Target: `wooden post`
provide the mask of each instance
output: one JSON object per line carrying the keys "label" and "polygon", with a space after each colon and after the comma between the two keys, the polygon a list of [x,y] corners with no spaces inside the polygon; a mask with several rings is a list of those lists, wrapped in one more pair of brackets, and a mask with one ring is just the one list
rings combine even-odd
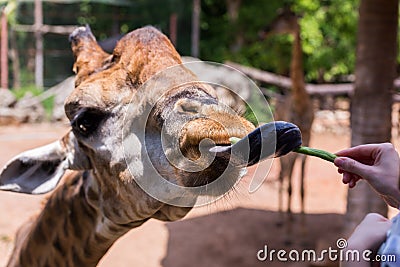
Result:
{"label": "wooden post", "polygon": [[1,12],[1,56],[0,54],[1,62],[0,87],[3,88],[8,88],[8,35],[7,22],[7,18],[4,8]]}
{"label": "wooden post", "polygon": [[41,88],[43,88],[44,83],[43,82],[43,72],[44,68],[43,57],[43,36],[41,30],[41,29],[43,25],[43,17],[42,0],[35,0],[34,11],[34,21],[35,33],[34,31],[36,47],[35,60],[35,83],[36,87]]}
{"label": "wooden post", "polygon": [[199,57],[199,50],[200,30],[200,18],[201,4],[200,0],[193,0],[192,24],[192,29],[191,38],[192,44],[191,49],[191,53],[193,57]]}
{"label": "wooden post", "polygon": [[172,13],[170,16],[169,25],[169,34],[170,39],[174,46],[178,45],[177,44],[177,15],[176,13]]}

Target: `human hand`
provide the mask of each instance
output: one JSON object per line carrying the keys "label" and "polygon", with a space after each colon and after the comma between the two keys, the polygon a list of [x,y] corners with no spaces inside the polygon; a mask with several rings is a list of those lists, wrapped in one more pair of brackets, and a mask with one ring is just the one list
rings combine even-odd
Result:
{"label": "human hand", "polygon": [[365,179],[383,198],[388,204],[398,209],[400,202],[399,177],[400,175],[400,159],[398,154],[392,144],[388,143],[382,144],[374,144],[362,145],[340,151],[335,154],[339,157],[335,159],[334,163],[338,168],[338,172],[343,174],[343,183],[348,184],[350,188],[353,188],[360,179]]}
{"label": "human hand", "polygon": [[390,229],[392,222],[388,219],[379,214],[375,213],[369,213],[363,220],[356,228],[348,240],[346,249],[354,249],[359,251],[368,249],[376,252],[379,248],[381,244],[385,241],[387,231]]}
{"label": "human hand", "polygon": [[[366,215],[362,222],[358,225],[352,234],[348,239],[346,248],[344,250],[345,255],[349,255],[348,252],[356,250],[363,255],[364,251],[369,250],[376,253],[383,242],[385,241],[387,233],[391,226],[392,222],[379,214],[371,213]],[[360,261],[355,262],[354,260],[344,259],[340,264],[341,267],[360,267],[375,266],[373,262],[362,257],[359,257]]]}

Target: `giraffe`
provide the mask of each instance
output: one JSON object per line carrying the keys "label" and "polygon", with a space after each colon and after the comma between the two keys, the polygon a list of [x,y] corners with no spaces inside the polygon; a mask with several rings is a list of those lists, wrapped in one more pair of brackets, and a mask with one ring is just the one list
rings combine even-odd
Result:
{"label": "giraffe", "polygon": [[[278,119],[286,120],[298,125],[301,131],[303,140],[303,145],[308,146],[310,141],[311,131],[314,115],[311,98],[306,91],[304,77],[301,38],[301,31],[298,16],[288,7],[284,7],[273,21],[259,33],[261,39],[264,39],[270,35],[275,34],[290,34],[294,36],[292,47],[292,52],[290,68],[290,76],[292,83],[291,91],[288,94],[277,101],[275,116]],[[304,205],[305,191],[304,184],[306,156],[295,153],[290,153],[280,159],[281,169],[279,175],[280,186],[279,187],[279,210],[283,211],[283,183],[286,176],[288,180],[288,185],[287,192],[288,196],[287,211],[290,215],[292,211],[291,207],[292,201],[292,175],[295,162],[298,157],[301,161],[301,193],[301,213],[304,213]]]}
{"label": "giraffe", "polygon": [[[190,210],[199,195],[190,196],[192,188],[204,188],[203,195],[211,195],[217,193],[208,189],[222,174],[226,175],[224,191],[229,190],[240,177],[242,167],[251,165],[274,153],[279,157],[299,145],[300,134],[292,124],[281,122],[271,123],[255,130],[252,124],[219,103],[212,88],[197,81],[193,73],[180,64],[181,58],[165,35],[150,25],[128,33],[118,43],[112,54],[102,51],[88,27],[79,27],[70,35],[71,47],[75,58],[74,69],[77,75],[73,92],[67,98],[63,107],[72,127],[61,139],[45,146],[23,152],[9,161],[0,173],[0,189],[29,194],[40,194],[54,190],[41,211],[17,231],[14,249],[7,267],[86,266],[95,266],[115,241],[132,228],[138,227],[151,218],[167,221],[174,221],[184,217]],[[264,131],[266,140],[271,139],[271,129],[276,129],[277,139],[277,152],[271,150],[265,155],[260,154]],[[156,192],[167,193],[169,203],[145,190],[143,182],[148,182]],[[187,205],[174,205],[174,200],[183,198],[192,197]],[[231,136],[244,137],[243,141],[231,146],[229,140]],[[184,191],[168,192],[171,184],[180,186]],[[247,156],[235,151],[243,148],[245,143],[249,149]],[[153,180],[158,174],[162,174],[162,180]]]}

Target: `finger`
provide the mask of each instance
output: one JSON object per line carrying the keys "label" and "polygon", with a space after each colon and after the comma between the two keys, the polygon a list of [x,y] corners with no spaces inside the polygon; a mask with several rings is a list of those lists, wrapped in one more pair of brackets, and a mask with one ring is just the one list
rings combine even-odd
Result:
{"label": "finger", "polygon": [[351,179],[353,180],[360,181],[358,180],[364,179],[358,175],[351,173],[350,172]]}
{"label": "finger", "polygon": [[350,174],[349,178],[350,176],[350,178],[348,183],[350,187],[351,188],[355,187],[357,183],[361,178],[360,177],[356,175]]}
{"label": "finger", "polygon": [[348,184],[352,179],[351,175],[350,173],[346,173],[346,171],[343,175],[343,176],[342,180],[344,184]]}
{"label": "finger", "polygon": [[347,156],[345,157],[359,156],[363,155],[363,157],[368,157],[372,155],[375,151],[380,149],[381,145],[382,144],[367,144],[365,145],[361,145],[350,148],[345,149],[335,153],[338,156]]}
{"label": "finger", "polygon": [[364,164],[369,165],[373,165],[375,162],[375,160],[379,153],[379,151],[385,148],[380,144],[370,144],[366,145],[362,145],[337,152],[336,155],[340,157],[348,157],[356,160]]}
{"label": "finger", "polygon": [[364,178],[368,179],[371,167],[368,165],[363,164],[355,160],[349,158],[343,157],[339,157],[335,159],[334,164],[338,167],[346,172],[349,172],[357,175],[363,178]]}
{"label": "finger", "polygon": [[352,180],[355,186],[357,183],[357,182],[361,179],[357,178],[353,178]]}

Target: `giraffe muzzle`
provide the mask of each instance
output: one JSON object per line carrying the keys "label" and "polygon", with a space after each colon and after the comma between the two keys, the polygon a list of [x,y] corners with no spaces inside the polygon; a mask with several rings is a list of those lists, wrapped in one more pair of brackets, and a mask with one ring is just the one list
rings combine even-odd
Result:
{"label": "giraffe muzzle", "polygon": [[216,157],[230,157],[234,164],[243,167],[253,165],[265,159],[272,157],[279,157],[285,155],[301,145],[302,143],[301,133],[298,127],[294,124],[282,121],[278,121],[274,122],[268,123],[257,128],[235,144],[228,146],[215,146],[210,148],[210,152],[216,153]]}

